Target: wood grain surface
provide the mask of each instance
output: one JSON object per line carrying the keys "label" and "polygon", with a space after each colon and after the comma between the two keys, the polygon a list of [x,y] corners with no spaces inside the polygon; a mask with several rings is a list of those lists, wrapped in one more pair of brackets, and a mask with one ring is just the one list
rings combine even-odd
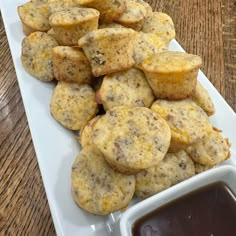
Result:
{"label": "wood grain surface", "polygon": [[[16,77],[2,20],[0,16],[0,235],[56,235],[52,220],[34,149]],[[184,47],[187,52],[200,55],[203,59],[203,71],[234,110],[236,110],[236,1],[230,0],[157,0],[148,1],[155,10],[166,12],[172,17],[176,28],[178,42]]]}

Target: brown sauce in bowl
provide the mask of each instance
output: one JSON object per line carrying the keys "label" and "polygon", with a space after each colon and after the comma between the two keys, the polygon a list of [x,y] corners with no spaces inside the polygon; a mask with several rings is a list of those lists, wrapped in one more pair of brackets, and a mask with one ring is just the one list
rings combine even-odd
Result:
{"label": "brown sauce in bowl", "polygon": [[230,189],[222,182],[219,182],[200,188],[161,207],[138,219],[134,224],[132,230],[132,235],[135,236],[236,236],[236,198]]}

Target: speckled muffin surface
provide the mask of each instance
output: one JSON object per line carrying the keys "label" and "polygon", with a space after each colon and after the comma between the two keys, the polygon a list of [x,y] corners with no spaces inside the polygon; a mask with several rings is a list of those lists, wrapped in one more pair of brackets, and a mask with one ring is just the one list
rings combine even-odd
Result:
{"label": "speckled muffin surface", "polygon": [[80,143],[82,147],[85,147],[87,145],[92,145],[93,143],[92,138],[93,132],[93,128],[98,119],[102,116],[98,115],[96,116],[87,123],[86,124],[80,131],[79,138]]}
{"label": "speckled muffin surface", "polygon": [[202,165],[209,166],[213,166],[219,164],[224,161],[230,157],[230,149],[229,151],[230,145],[227,139],[224,139],[220,132],[217,130],[213,129],[211,133],[208,136],[196,143],[187,148],[186,150],[190,156],[191,156],[194,161]]}
{"label": "speckled muffin surface", "polygon": [[194,162],[195,170],[195,174],[198,174],[208,170],[214,167],[215,166],[210,166],[202,165],[196,162]]}
{"label": "speckled muffin surface", "polygon": [[48,21],[49,14],[47,4],[42,2],[27,2],[17,8],[19,16],[20,17],[25,35],[28,35],[33,32],[38,31],[46,31],[50,29],[49,20]]}
{"label": "speckled muffin surface", "polygon": [[168,188],[194,175],[195,171],[194,163],[185,151],[180,151],[176,153],[167,153],[165,157],[159,164],[152,167],[144,170],[135,175],[136,179],[135,193],[139,198],[143,199],[147,198]]}
{"label": "speckled muffin surface", "polygon": [[127,207],[133,196],[135,188],[135,177],[131,175],[130,176],[119,173],[114,171],[107,163],[104,158],[102,153],[93,145],[89,145],[82,149],[82,150],[76,158],[72,167],[71,179],[72,181],[72,194],[75,201],[81,208],[91,213],[99,215],[105,215]]}
{"label": "speckled muffin surface", "polygon": [[57,41],[46,33],[42,32],[34,32],[28,36],[23,39],[22,44],[21,61],[24,68],[27,72],[36,78],[43,81],[50,81],[54,78],[52,60],[52,52],[54,47],[58,46],[58,45]]}
{"label": "speckled muffin surface", "polygon": [[151,15],[153,11],[151,5],[150,7],[150,3],[149,5],[145,0],[132,0],[135,2],[142,5],[146,8],[146,17],[150,16]]}
{"label": "speckled muffin surface", "polygon": [[94,117],[97,111],[97,105],[95,101],[95,93],[92,88],[88,85],[80,85],[76,83],[71,83],[59,81],[54,91],[51,99],[50,108],[51,113],[54,118],[65,127],[72,130],[78,130],[82,128],[90,119]]}
{"label": "speckled muffin surface", "polygon": [[111,74],[104,77],[100,90],[97,93],[97,102],[103,104],[104,109],[108,110],[116,106],[122,105],[141,106],[150,107],[150,106],[154,100],[154,96],[152,90],[149,85],[142,71],[133,68],[128,70]]}
{"label": "speckled muffin surface", "polygon": [[158,100],[153,103],[151,107],[152,110],[158,113],[161,117],[165,119],[170,127],[171,131],[171,146],[170,144],[171,151],[177,151],[185,148],[193,143],[195,143],[204,138],[208,136],[212,131],[212,126],[209,121],[207,114],[194,102],[190,99],[185,99],[187,100],[176,101]]}
{"label": "speckled muffin surface", "polygon": [[90,62],[92,68],[92,72],[95,77],[98,77],[107,74],[120,71],[131,68],[134,64],[134,61],[132,57],[133,49],[133,44],[136,34],[134,30],[126,28],[105,28],[103,29],[95,30],[88,33],[78,41],[79,46],[83,49],[87,57]]}
{"label": "speckled muffin surface", "polygon": [[198,72],[202,63],[202,61],[199,56],[182,52],[165,51],[153,55],[146,59],[142,62],[141,67],[145,74],[149,83],[158,99],[159,98],[174,100],[187,98],[193,94],[195,90],[197,80]]}
{"label": "speckled muffin surface", "polygon": [[73,8],[68,8],[52,13],[49,18],[49,22],[52,28],[53,28],[54,34],[60,45],[67,46],[77,46],[78,44],[78,40],[84,35],[88,32],[89,32],[98,28],[98,25],[99,13],[97,10],[90,8],[85,8],[71,7]]}
{"label": "speckled muffin surface", "polygon": [[135,67],[137,67],[138,68],[141,63],[147,58],[154,54],[167,50],[168,46],[168,44],[161,39],[163,38],[161,38],[155,34],[151,33],[147,33],[139,32],[136,37],[135,40],[134,45],[133,58],[135,62]]}
{"label": "speckled muffin surface", "polygon": [[77,3],[73,0],[48,0],[48,4],[49,14],[52,14],[53,12],[60,11],[67,8],[75,7],[79,7],[79,4]]}
{"label": "speckled muffin surface", "polygon": [[53,65],[54,75],[57,80],[61,80],[69,82],[76,82],[80,84],[90,84],[91,82],[92,76],[91,67],[88,60],[85,55],[83,51],[80,48],[76,47],[62,46],[58,46],[53,49]]}
{"label": "speckled muffin surface", "polygon": [[100,22],[104,23],[108,23],[113,21],[120,17],[123,12],[125,11],[126,7],[126,0],[103,0],[101,5],[101,1],[99,0],[74,0],[82,6],[90,7],[93,8],[97,9],[100,13]]}
{"label": "speckled muffin surface", "polygon": [[166,40],[168,43],[171,39],[175,38],[175,31],[174,24],[171,18],[171,17],[164,13],[160,12],[152,12],[145,20],[142,29],[142,31],[146,33],[154,33]]}
{"label": "speckled muffin surface", "polygon": [[215,108],[210,96],[207,90],[203,87],[199,81],[197,81],[196,88],[194,94],[192,95],[192,99],[205,111],[208,115],[209,116],[213,115],[215,112]]}
{"label": "speckled muffin surface", "polygon": [[95,144],[104,155],[109,164],[116,170],[123,173],[132,174],[142,170],[158,163],[163,159],[169,147],[170,141],[170,130],[165,120],[147,108],[143,107],[117,106],[110,110],[97,121],[93,129],[93,141]]}
{"label": "speckled muffin surface", "polygon": [[126,27],[131,28],[137,31],[139,31],[141,30],[143,26],[144,20],[147,14],[147,10],[146,7],[139,3],[132,0],[126,0],[127,4],[127,6],[125,12],[115,21]]}

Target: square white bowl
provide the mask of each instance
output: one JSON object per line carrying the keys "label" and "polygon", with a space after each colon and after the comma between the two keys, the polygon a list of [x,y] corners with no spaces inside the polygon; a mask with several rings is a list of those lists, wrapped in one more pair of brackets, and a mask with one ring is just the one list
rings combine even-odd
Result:
{"label": "square white bowl", "polygon": [[236,194],[236,167],[228,165],[223,165],[225,166],[220,166],[199,174],[183,182],[176,185],[153,196],[135,205],[129,209],[121,216],[120,227],[120,231],[122,236],[132,236],[132,226],[136,220],[162,206],[193,191],[200,188],[215,182],[223,182],[231,189],[234,194]]}

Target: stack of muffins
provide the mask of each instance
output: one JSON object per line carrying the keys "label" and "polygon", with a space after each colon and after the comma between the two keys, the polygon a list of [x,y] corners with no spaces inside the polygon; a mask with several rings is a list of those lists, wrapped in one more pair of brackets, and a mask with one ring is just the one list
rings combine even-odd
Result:
{"label": "stack of muffins", "polygon": [[82,149],[74,161],[71,174],[72,184],[72,194],[76,203],[85,210],[94,214],[105,215],[127,207],[135,193],[140,199],[149,197],[194,175],[217,165],[230,157],[229,141],[222,136],[220,131],[210,123],[209,116],[214,114],[215,108],[208,93],[196,78],[202,62],[199,56],[181,52],[168,52],[168,45],[175,36],[173,20],[165,13],[152,11],[151,5],[142,0],[104,0],[101,4],[101,0],[32,0],[17,8],[26,37],[22,40],[22,65],[29,74],[42,81],[58,81],[51,99],[50,108],[53,117],[66,128],[75,131],[80,130],[79,139]]}

